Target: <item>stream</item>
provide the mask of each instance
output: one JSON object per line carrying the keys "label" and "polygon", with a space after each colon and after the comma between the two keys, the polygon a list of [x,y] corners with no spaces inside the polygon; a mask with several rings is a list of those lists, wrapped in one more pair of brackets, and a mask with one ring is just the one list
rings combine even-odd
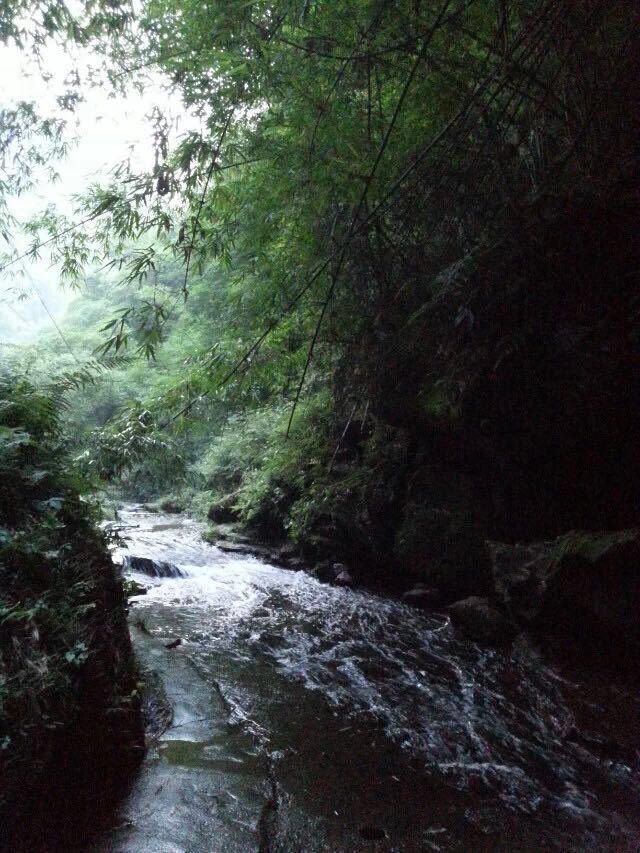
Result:
{"label": "stream", "polygon": [[131,632],[140,666],[162,682],[172,714],[167,729],[149,743],[148,753],[109,830],[90,847],[96,853],[231,853],[251,851],[293,853],[381,851],[635,851],[640,850],[639,693],[598,670],[582,671],[578,662],[552,663],[524,636],[504,650],[483,648],[457,635],[444,614],[428,614],[371,593],[324,585],[305,573],[276,568],[251,557],[225,553],[201,540],[202,525],[186,517],[153,513],[132,505],[120,513],[128,554],[178,565],[183,577],[132,576],[149,590],[131,600]]}

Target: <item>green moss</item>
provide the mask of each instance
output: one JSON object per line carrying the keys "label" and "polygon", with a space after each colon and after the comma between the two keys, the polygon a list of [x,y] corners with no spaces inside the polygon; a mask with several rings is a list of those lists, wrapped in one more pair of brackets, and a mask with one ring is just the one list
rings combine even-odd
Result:
{"label": "green moss", "polygon": [[572,531],[559,539],[553,550],[552,560],[559,563],[567,557],[576,557],[594,564],[613,548],[630,543],[638,538],[639,532],[637,527],[621,531],[591,533],[580,531]]}
{"label": "green moss", "polygon": [[455,421],[460,415],[459,405],[454,402],[454,395],[453,391],[444,380],[437,382],[429,388],[420,394],[420,400],[423,407],[428,416],[434,420],[440,422],[444,422]]}

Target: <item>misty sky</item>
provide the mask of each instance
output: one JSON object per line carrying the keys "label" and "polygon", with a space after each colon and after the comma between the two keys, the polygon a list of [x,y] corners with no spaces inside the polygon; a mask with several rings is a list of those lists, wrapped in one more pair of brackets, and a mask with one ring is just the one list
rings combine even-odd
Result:
{"label": "misty sky", "polygon": [[[52,185],[43,174],[33,192],[11,200],[9,209],[20,219],[31,216],[50,203],[54,203],[66,213],[72,214],[72,195],[81,191],[87,184],[105,175],[118,162],[129,155],[138,169],[148,167],[153,159],[149,125],[145,119],[155,103],[161,103],[165,111],[171,98],[160,86],[159,82],[151,80],[142,96],[132,87],[126,99],[109,97],[107,89],[87,88],[85,102],[79,106],[69,122],[70,135],[77,140],[66,159],[57,165],[60,180]],[[56,274],[44,257],[40,263],[22,265],[25,274],[22,279],[0,277],[0,339],[6,342],[16,342],[34,339],[42,327],[51,328],[51,323],[37,296],[32,294],[27,301],[16,302],[15,287],[33,290],[34,283],[53,314],[60,317],[73,294],[58,287]],[[54,115],[58,113],[56,98],[64,89],[63,79],[73,65],[70,59],[59,47],[51,46],[45,51],[44,67],[54,78],[46,84],[31,57],[12,46],[2,46],[0,50],[0,108],[8,107],[20,100],[35,101],[41,114]],[[79,68],[87,67],[87,57],[77,52],[75,58]],[[174,113],[181,111],[177,102],[171,106]]]}

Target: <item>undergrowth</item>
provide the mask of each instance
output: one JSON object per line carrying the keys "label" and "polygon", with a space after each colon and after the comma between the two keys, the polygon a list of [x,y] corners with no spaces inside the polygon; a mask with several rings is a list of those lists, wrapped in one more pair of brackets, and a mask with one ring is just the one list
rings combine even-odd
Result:
{"label": "undergrowth", "polygon": [[[97,528],[98,509],[80,494],[87,486],[70,463],[59,420],[60,402],[22,378],[0,376],[0,816],[7,805],[14,809],[49,764],[63,734],[74,724],[80,710],[87,672],[96,670],[98,662],[107,680],[105,690],[112,705],[130,709],[137,703],[125,629],[121,623],[123,612],[104,537]],[[96,709],[97,716],[105,709]]]}

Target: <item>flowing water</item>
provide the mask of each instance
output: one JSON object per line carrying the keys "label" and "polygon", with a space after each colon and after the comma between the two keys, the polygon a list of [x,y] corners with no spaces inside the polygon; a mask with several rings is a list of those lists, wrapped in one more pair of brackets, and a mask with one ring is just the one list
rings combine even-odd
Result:
{"label": "flowing water", "polygon": [[251,851],[293,853],[377,851],[632,851],[640,849],[640,780],[638,769],[639,694],[604,675],[544,662],[531,643],[521,638],[507,651],[482,648],[457,636],[445,616],[424,613],[369,593],[323,585],[305,573],[276,568],[249,557],[227,554],[201,541],[201,525],[187,518],[151,513],[132,506],[121,513],[129,554],[177,564],[184,576],[160,579],[133,574],[149,591],[134,599],[131,611],[132,634],[141,665],[161,678],[174,716],[167,730],[153,743],[111,830],[92,848],[100,853],[189,853]]}

